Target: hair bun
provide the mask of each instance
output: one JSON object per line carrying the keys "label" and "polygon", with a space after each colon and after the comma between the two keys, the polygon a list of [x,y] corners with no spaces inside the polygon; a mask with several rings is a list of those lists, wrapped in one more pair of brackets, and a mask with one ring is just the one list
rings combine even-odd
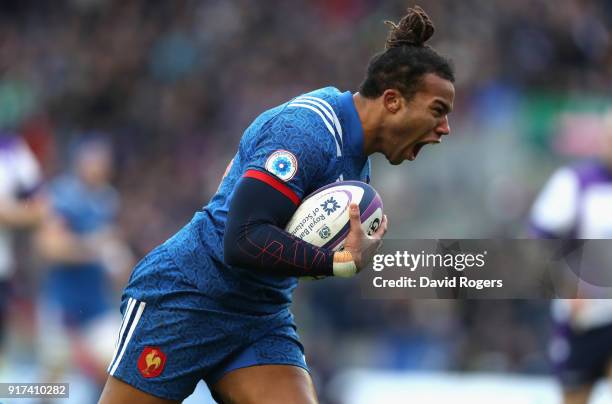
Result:
{"label": "hair bun", "polygon": [[385,23],[390,25],[391,27],[386,43],[386,49],[394,48],[408,45],[411,46],[424,46],[425,42],[433,35],[435,28],[430,18],[421,7],[417,6],[413,8],[408,8],[406,15],[396,24],[391,21],[385,21]]}

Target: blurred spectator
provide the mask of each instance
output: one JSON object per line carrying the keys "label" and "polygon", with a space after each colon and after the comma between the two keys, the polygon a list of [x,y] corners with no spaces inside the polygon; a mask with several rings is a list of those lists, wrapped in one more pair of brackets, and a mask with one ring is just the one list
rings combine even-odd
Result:
{"label": "blurred spectator", "polygon": [[[537,199],[532,212],[532,235],[544,238],[579,239],[603,239],[612,238],[612,109],[606,116],[597,122],[601,139],[599,159],[561,168],[554,174]],[[550,346],[550,355],[563,390],[565,404],[587,404],[596,381],[609,376],[612,368],[612,300],[597,299],[597,286],[579,277],[577,289],[579,300],[556,300],[553,305],[553,317],[557,328]],[[609,265],[604,268],[597,268],[598,271],[609,271]]]}
{"label": "blurred spectator", "polygon": [[81,139],[74,148],[72,170],[52,181],[48,187],[53,212],[42,226],[37,238],[39,249],[45,265],[40,302],[40,357],[49,372],[52,380],[61,380],[62,372],[65,368],[74,365],[102,385],[105,379],[105,370],[113,354],[114,344],[121,320],[114,304],[118,288],[126,282],[129,271],[134,263],[131,253],[120,238],[115,222],[119,207],[119,196],[109,183],[112,167],[112,155],[110,146],[107,141],[99,137]]}
{"label": "blurred spectator", "polygon": [[12,229],[32,227],[41,222],[45,215],[46,204],[41,197],[36,195],[41,185],[41,173],[37,162],[26,143],[19,137],[9,132],[0,132],[0,368],[3,364],[3,342],[5,331],[7,307],[9,303],[12,275],[16,266],[12,243]]}

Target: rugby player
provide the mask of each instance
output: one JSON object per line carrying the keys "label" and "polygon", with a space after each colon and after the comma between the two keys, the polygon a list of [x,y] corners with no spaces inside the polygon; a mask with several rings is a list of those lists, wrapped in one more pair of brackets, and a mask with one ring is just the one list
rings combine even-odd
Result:
{"label": "rugby player", "polygon": [[387,229],[386,216],[376,234],[368,236],[361,230],[358,207],[353,204],[350,209],[350,231],[343,251],[336,252],[305,243],[283,230],[302,199],[317,188],[339,180],[370,180],[369,154],[381,153],[394,165],[416,158],[423,146],[439,142],[450,130],[447,116],[454,106],[454,74],[449,62],[425,43],[435,33],[432,21],[420,7],[414,7],[390,28],[385,50],[373,57],[357,94],[329,87],[306,93],[261,114],[246,130],[216,194],[206,206],[179,232],[144,258],[136,267],[124,292],[121,309],[124,316],[115,355],[108,368],[108,378],[100,403],[177,403],[190,394],[201,378],[207,383],[216,399],[225,403],[314,403],[317,399],[290,309],[292,292],[301,276],[353,276],[369,262]]}
{"label": "rugby player", "polygon": [[[584,161],[558,169],[549,180],[536,200],[531,215],[531,232],[534,237],[553,239],[608,239],[612,237],[612,110],[604,115],[601,126],[603,142],[600,152],[599,158]],[[568,404],[587,404],[596,381],[612,375],[612,299],[597,299],[592,296],[583,296],[579,299],[561,299],[553,301],[552,312],[555,326],[549,350],[549,354],[556,375],[563,389],[563,403]],[[607,271],[608,267],[600,270]]]}

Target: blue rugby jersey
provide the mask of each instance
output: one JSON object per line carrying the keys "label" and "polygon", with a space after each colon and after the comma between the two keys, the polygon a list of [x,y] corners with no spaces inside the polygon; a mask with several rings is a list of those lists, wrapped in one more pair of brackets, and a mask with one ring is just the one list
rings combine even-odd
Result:
{"label": "blue rugby jersey", "polygon": [[272,174],[287,185],[290,190],[288,196],[296,203],[321,186],[340,180],[358,180],[369,182],[370,163],[363,149],[363,130],[350,92],[342,93],[334,87],[327,87],[297,97],[288,102],[262,113],[246,130],[240,142],[238,151],[230,163],[217,192],[206,206],[194,216],[192,220],[163,246],[186,277],[195,283],[199,291],[210,299],[212,305],[252,313],[273,313],[288,307],[291,301],[291,293],[297,284],[297,278],[263,274],[254,270],[227,266],[223,258],[223,238],[228,211],[236,183],[248,171],[255,170]]}
{"label": "blue rugby jersey", "polygon": [[[64,321],[71,326],[81,326],[89,320],[111,308],[112,284],[108,272],[98,260],[86,263],[53,263],[49,265],[45,279],[42,284],[43,296],[61,307],[64,317]],[[61,218],[67,228],[79,237],[84,237],[114,225],[119,207],[119,194],[110,186],[93,189],[82,182],[76,174],[62,175],[49,185],[49,194],[54,214]]]}

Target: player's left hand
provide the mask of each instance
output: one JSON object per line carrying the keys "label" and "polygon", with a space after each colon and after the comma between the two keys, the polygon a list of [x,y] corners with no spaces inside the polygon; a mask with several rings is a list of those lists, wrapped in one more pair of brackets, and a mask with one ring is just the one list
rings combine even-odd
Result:
{"label": "player's left hand", "polygon": [[386,215],[384,215],[381,224],[374,234],[368,236],[363,230],[361,226],[360,213],[358,205],[353,202],[349,208],[350,229],[344,245],[344,250],[350,252],[358,272],[367,266],[371,261],[375,253],[382,245],[382,239],[386,233],[388,228],[388,220]]}

